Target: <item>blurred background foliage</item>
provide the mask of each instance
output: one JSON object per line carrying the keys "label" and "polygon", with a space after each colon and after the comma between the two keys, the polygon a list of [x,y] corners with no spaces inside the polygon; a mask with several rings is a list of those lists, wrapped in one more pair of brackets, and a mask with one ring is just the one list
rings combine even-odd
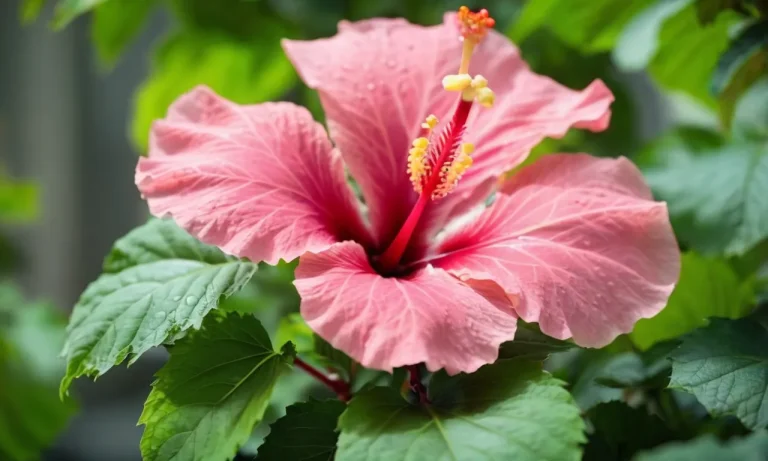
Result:
{"label": "blurred background foliage", "polygon": [[[764,325],[763,308],[768,285],[768,77],[768,0],[489,0],[465,4],[489,9],[497,20],[497,29],[512,39],[533,69],[577,90],[596,78],[603,79],[616,95],[611,126],[605,133],[570,132],[561,139],[547,139],[535,149],[528,162],[552,152],[587,152],[603,156],[629,156],[642,169],[657,198],[666,201],[684,255],[681,280],[663,313],[639,323],[634,332],[599,352],[575,349],[552,355],[547,366],[567,383],[591,425],[584,460],[631,460],[638,452],[674,440],[688,440],[709,433],[716,438],[698,440],[683,449],[698,459],[738,459],[705,457],[724,449],[716,441],[766,426],[768,415],[754,422],[743,407],[723,408],[705,399],[669,387],[671,370],[667,356],[681,336],[703,327],[715,336],[724,326],[707,321],[709,317],[721,317]],[[135,92],[130,126],[125,129],[138,155],[145,153],[151,121],[162,116],[175,97],[202,83],[240,104],[285,98],[307,106],[319,120],[324,119],[317,95],[302,84],[279,46],[282,38],[316,38],[334,34],[337,22],[381,16],[404,17],[415,23],[434,24],[461,3],[445,0],[58,0],[53,3],[52,29],[61,30],[75,20],[90,21],[91,38],[103,72],[109,72],[154,14],[169,17],[172,25],[154,45],[150,72]],[[61,343],[61,323],[48,305],[27,302],[12,285],[1,285],[0,300],[0,459],[34,460],[40,448],[51,441],[72,410],[71,403],[58,404],[54,392],[60,363],[51,360]],[[296,314],[299,300],[291,284],[293,266],[264,267],[244,290],[226,301],[222,309],[257,315],[273,338],[290,339],[307,352],[323,348]],[[37,216],[36,185],[13,179],[0,170],[0,224],[14,225]],[[278,386],[267,418],[241,453],[252,454],[268,431],[268,424],[284,414],[285,406],[307,395],[323,395],[310,379],[300,374],[290,374]],[[46,0],[19,0],[19,16],[24,23],[34,22],[46,5]],[[0,269],[12,276],[18,255],[0,234]],[[765,382],[768,371],[768,348],[759,355],[754,374],[741,379]],[[673,449],[643,455],[642,460],[679,459]],[[660,102],[649,109],[645,99],[660,98]],[[716,351],[717,344],[698,344]],[[750,440],[732,450],[745,450]]]}

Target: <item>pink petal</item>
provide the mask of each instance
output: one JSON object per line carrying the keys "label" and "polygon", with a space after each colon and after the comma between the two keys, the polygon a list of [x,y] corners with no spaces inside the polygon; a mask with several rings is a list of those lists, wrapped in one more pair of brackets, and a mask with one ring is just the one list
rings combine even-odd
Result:
{"label": "pink petal", "polygon": [[[363,192],[379,246],[387,245],[407,216],[417,198],[405,173],[407,152],[411,142],[419,133],[419,124],[432,112],[445,122],[452,114],[458,95],[444,91],[441,85],[442,76],[457,72],[462,48],[452,17],[446,16],[446,24],[430,27],[413,25],[401,20],[379,19],[353,23],[341,22],[338,35],[328,39],[309,41],[284,41],[284,48],[306,83],[319,91],[326,113],[331,134]],[[443,226],[461,203],[463,209],[484,199],[492,189],[495,178],[524,160],[531,148],[547,136],[561,136],[572,126],[596,130],[606,129],[610,114],[608,107],[613,98],[609,90],[598,80],[582,92],[572,91],[547,78],[532,73],[520,57],[517,49],[501,34],[492,31],[478,48],[470,69],[472,73],[486,76],[497,95],[497,105],[489,110],[476,107],[465,139],[477,143],[475,162],[454,193],[441,201],[433,203],[422,221],[422,229],[432,231]],[[483,190],[474,192],[482,184]]]}
{"label": "pink petal", "polygon": [[582,346],[600,347],[610,343],[617,335],[631,331],[637,320],[654,316],[663,308],[678,278],[680,266],[679,252],[664,203],[653,202],[649,191],[637,169],[626,159],[597,159],[584,154],[567,155],[563,154],[544,157],[512,179],[491,207],[475,221],[448,238],[440,245],[439,252],[444,255],[432,263],[458,277],[497,282],[512,298],[519,297],[518,313],[526,322],[539,322],[543,333],[562,339],[571,337]]}
{"label": "pink petal", "polygon": [[389,371],[396,367],[424,362],[431,371],[444,368],[450,373],[471,372],[497,358],[499,344],[514,337],[516,318],[503,291],[495,284],[485,281],[474,284],[474,289],[439,269],[426,267],[404,278],[384,278],[373,271],[362,247],[354,242],[343,242],[319,254],[307,254],[301,257],[294,282],[302,299],[301,313],[312,329],[335,347],[345,352],[365,366]]}
{"label": "pink petal", "polygon": [[355,238],[365,242],[366,232],[358,213],[356,201],[345,181],[342,160],[332,147],[322,126],[314,122],[308,111],[289,103],[281,103],[241,106],[221,98],[208,88],[198,87],[175,102],[170,108],[166,119],[155,122],[151,135],[149,158],[140,158],[136,173],[136,183],[154,216],[172,216],[179,225],[206,243],[218,246],[228,253],[274,264],[280,259],[291,260],[308,251],[322,251],[341,239]]}

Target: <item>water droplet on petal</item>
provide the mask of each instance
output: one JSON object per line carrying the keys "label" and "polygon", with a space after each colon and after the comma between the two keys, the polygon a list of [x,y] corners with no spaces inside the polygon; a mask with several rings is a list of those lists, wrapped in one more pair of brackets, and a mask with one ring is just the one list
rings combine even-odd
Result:
{"label": "water droplet on petal", "polygon": [[386,63],[387,67],[392,68],[393,68],[397,65],[396,64],[394,60],[387,60]]}
{"label": "water droplet on petal", "polygon": [[371,82],[366,85],[366,88],[371,91],[375,90],[376,86],[375,84]]}
{"label": "water droplet on petal", "polygon": [[187,305],[192,306],[196,304],[198,299],[197,297],[193,296],[187,296],[187,297],[185,300],[185,301]]}
{"label": "water droplet on petal", "polygon": [[612,281],[608,281],[607,284],[608,286],[612,287],[616,284]]}

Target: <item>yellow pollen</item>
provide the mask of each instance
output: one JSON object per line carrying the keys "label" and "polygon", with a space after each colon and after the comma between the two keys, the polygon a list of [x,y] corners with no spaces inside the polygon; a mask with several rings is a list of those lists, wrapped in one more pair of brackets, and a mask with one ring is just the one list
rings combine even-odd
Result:
{"label": "yellow pollen", "polygon": [[475,147],[472,143],[463,143],[459,148],[456,156],[450,164],[443,167],[440,173],[441,180],[432,195],[432,199],[436,199],[444,197],[454,189],[462,176],[473,163],[471,155],[474,151]]}
{"label": "yellow pollen", "polygon": [[[423,180],[430,174],[430,168],[427,157],[427,152],[429,145],[429,138],[422,136],[413,140],[411,149],[409,149],[407,172],[413,185],[414,189],[417,193],[421,193]],[[427,137],[431,132],[438,123],[436,115],[430,114],[421,125],[422,128],[427,130]]]}
{"label": "yellow pollen", "polygon": [[495,99],[495,94],[490,88],[486,87],[478,90],[476,96],[477,102],[487,109],[493,106]]}
{"label": "yellow pollen", "polygon": [[436,116],[432,114],[426,118],[426,119],[424,123],[422,123],[421,127],[429,131],[433,130],[435,127],[439,122]]}

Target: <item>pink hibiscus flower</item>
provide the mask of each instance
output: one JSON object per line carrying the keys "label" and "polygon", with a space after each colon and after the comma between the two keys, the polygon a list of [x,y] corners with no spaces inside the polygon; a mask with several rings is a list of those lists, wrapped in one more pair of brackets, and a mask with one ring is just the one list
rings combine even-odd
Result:
{"label": "pink hibiscus flower", "polygon": [[[139,161],[135,180],[155,216],[171,216],[185,230],[231,254],[273,264],[299,257],[295,283],[302,300],[301,313],[315,333],[365,366],[385,370],[424,362],[430,371],[444,368],[450,373],[471,372],[497,358],[499,345],[514,338],[517,318],[538,323],[545,334],[596,348],[631,330],[638,319],[653,316],[663,308],[679,275],[679,254],[665,205],[654,201],[638,170],[626,159],[598,159],[582,154],[546,156],[505,183],[498,179],[521,162],[543,137],[562,137],[571,126],[599,132],[608,126],[612,93],[598,80],[579,93],[530,71],[508,39],[490,29],[494,23],[485,10],[474,14],[463,8],[439,26],[424,27],[391,18],[340,24],[336,37],[310,41],[284,41],[283,48],[308,86],[319,91],[332,141],[307,110],[288,102],[238,106],[202,86],[179,98],[152,128],[149,156]],[[365,210],[346,182],[345,166],[360,188]],[[495,192],[495,200],[486,207],[489,196]]]}

